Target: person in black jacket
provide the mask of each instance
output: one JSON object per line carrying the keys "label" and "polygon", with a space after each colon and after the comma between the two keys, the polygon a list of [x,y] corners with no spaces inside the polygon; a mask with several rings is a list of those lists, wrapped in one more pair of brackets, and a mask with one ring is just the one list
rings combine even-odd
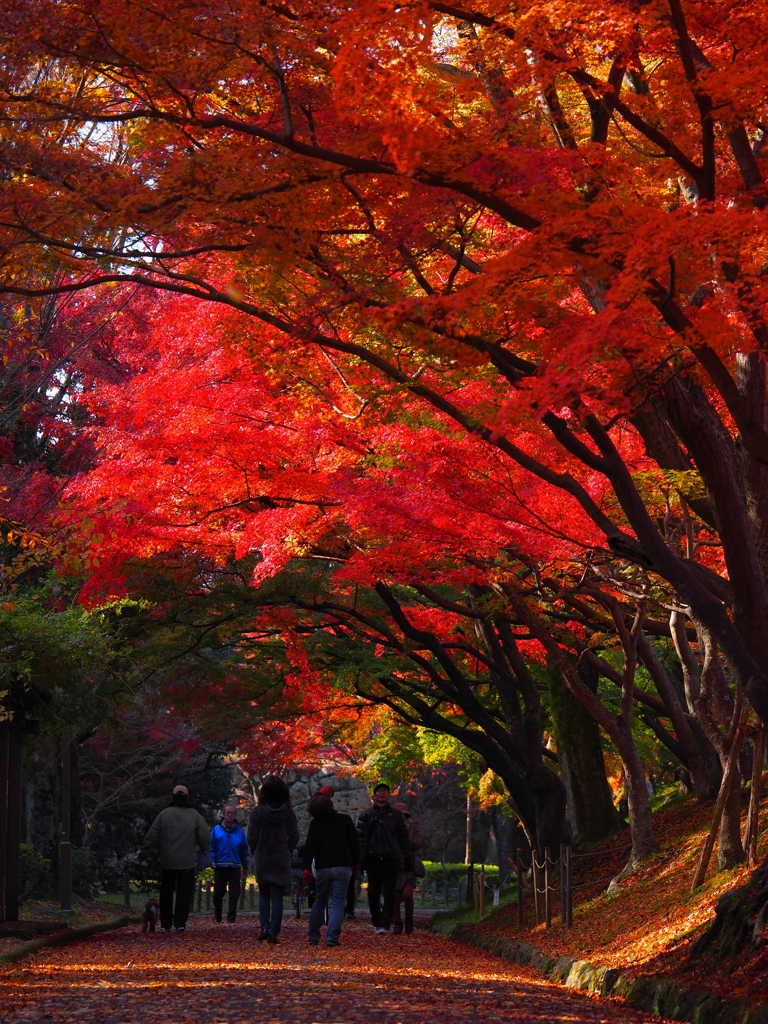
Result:
{"label": "person in black jacket", "polygon": [[380,783],[373,789],[373,806],[361,813],[357,826],[357,832],[360,840],[361,866],[365,868],[368,878],[368,902],[375,934],[388,934],[393,911],[395,881],[401,862],[408,871],[411,863],[412,853],[405,820],[401,812],[394,809],[389,802],[390,788],[386,783]]}
{"label": "person in black jacket", "polygon": [[[309,918],[308,937],[310,945],[317,945],[320,940],[320,931],[330,896],[331,910],[326,935],[326,946],[338,946],[343,919],[347,889],[352,872],[359,866],[359,842],[354,823],[348,815],[337,812],[329,796],[317,793],[309,802],[308,811],[312,818],[303,851],[303,858],[305,882],[315,881],[316,893]],[[314,878],[310,869],[314,861]]]}

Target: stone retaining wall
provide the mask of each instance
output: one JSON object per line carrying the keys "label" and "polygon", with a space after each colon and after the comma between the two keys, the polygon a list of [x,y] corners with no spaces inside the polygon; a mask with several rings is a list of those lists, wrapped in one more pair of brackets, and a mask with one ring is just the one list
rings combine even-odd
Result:
{"label": "stone retaining wall", "polygon": [[459,925],[449,934],[452,939],[474,945],[514,963],[535,968],[545,976],[562,983],[567,987],[622,998],[633,1007],[668,1019],[696,1024],[768,1024],[768,1007],[743,999],[727,1000],[706,989],[689,985],[679,985],[664,978],[645,975],[634,978],[613,969],[568,957],[558,958],[549,956],[528,943],[519,943],[503,937],[483,935],[470,925]]}

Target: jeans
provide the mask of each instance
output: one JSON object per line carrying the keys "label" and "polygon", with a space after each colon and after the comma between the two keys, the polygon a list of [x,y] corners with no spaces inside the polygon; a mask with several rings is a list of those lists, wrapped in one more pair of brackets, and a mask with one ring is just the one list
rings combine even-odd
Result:
{"label": "jeans", "polygon": [[[191,905],[195,881],[195,868],[185,869],[170,869],[162,868],[161,874],[159,898],[160,921],[162,929],[169,930],[173,925],[177,928],[185,928]],[[174,910],[174,892],[176,897]]]}
{"label": "jeans", "polygon": [[261,929],[273,938],[277,938],[281,928],[283,908],[284,887],[269,883],[259,883],[259,912]]}
{"label": "jeans", "polygon": [[214,879],[213,902],[214,910],[217,920],[221,918],[222,914],[224,895],[229,889],[228,911],[227,918],[229,922],[235,922],[241,887],[241,867],[229,867],[215,867],[214,872]]}
{"label": "jeans", "polygon": [[[368,879],[368,897],[371,920],[374,927],[383,927],[388,929],[392,918],[394,897],[394,888],[399,865],[397,859],[367,857],[365,866]],[[381,905],[383,893],[383,908]]]}
{"label": "jeans", "polygon": [[351,866],[337,866],[328,868],[315,868],[316,888],[316,897],[311,910],[309,921],[309,940],[319,940],[321,927],[325,916],[325,910],[330,898],[331,902],[331,910],[326,935],[326,942],[338,942],[343,922],[347,890],[351,874]]}
{"label": "jeans", "polygon": [[354,917],[358,892],[360,877],[359,871],[356,875],[351,875],[347,891],[345,913]]}

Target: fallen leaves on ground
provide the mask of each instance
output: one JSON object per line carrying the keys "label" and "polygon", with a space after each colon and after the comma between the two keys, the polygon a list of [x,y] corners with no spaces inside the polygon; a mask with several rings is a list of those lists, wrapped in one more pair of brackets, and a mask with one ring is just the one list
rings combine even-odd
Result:
{"label": "fallen leaves on ground", "polygon": [[577,1024],[639,1024],[660,1019],[634,1011],[617,1001],[592,998],[543,981],[535,972],[512,966],[501,959],[418,929],[412,936],[374,936],[369,925],[357,922],[344,929],[340,948],[307,945],[306,922],[286,921],[278,946],[257,942],[255,918],[229,927],[195,917],[186,933],[142,935],[135,925],[65,947],[44,950],[25,963],[0,971],[0,994],[6,1024],[78,1024],[106,1020],[113,1024],[145,1024],[159,1020],[199,1024],[394,1024],[463,1024],[470,1020],[513,1020],[518,1024],[573,1022]]}
{"label": "fallen leaves on ground", "polygon": [[[629,855],[628,830],[588,850],[575,850],[573,875],[575,884],[573,928],[567,931],[559,923],[559,895],[553,897],[553,926],[535,925],[532,899],[526,899],[526,925],[521,931],[517,925],[517,905],[508,905],[471,929],[529,943],[553,957],[571,957],[618,969],[629,976],[647,975],[666,976],[679,983],[707,987],[724,997],[756,999],[768,984],[768,950],[744,951],[725,962],[715,962],[703,955],[693,960],[688,955],[693,942],[714,917],[714,907],[721,895],[746,882],[752,871],[745,865],[721,874],[711,867],[704,885],[692,896],[690,889],[697,861],[709,826],[713,806],[699,804],[690,799],[654,813],[654,827],[662,850],[641,870],[621,880],[617,893],[607,894],[608,881],[620,872]],[[759,842],[758,861],[766,854],[765,833]],[[768,800],[762,800],[760,821],[764,821]]]}

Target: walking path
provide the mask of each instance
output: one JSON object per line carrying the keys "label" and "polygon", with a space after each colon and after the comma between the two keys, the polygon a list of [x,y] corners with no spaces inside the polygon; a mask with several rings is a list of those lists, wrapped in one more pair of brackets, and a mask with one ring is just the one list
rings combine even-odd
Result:
{"label": "walking path", "polygon": [[86,1024],[150,1024],[155,1021],[176,1024],[465,1024],[469,1020],[543,1024],[565,1021],[578,1024],[659,1022],[659,1018],[634,1011],[615,1001],[592,998],[544,981],[533,972],[419,929],[411,936],[373,936],[370,924],[354,923],[344,929],[340,948],[309,947],[306,938],[306,921],[286,920],[278,946],[256,942],[256,920],[247,918],[235,925],[219,924],[194,916],[186,933],[142,936],[137,925],[78,943],[42,951],[29,960],[0,971],[0,1005],[4,1024]]}

